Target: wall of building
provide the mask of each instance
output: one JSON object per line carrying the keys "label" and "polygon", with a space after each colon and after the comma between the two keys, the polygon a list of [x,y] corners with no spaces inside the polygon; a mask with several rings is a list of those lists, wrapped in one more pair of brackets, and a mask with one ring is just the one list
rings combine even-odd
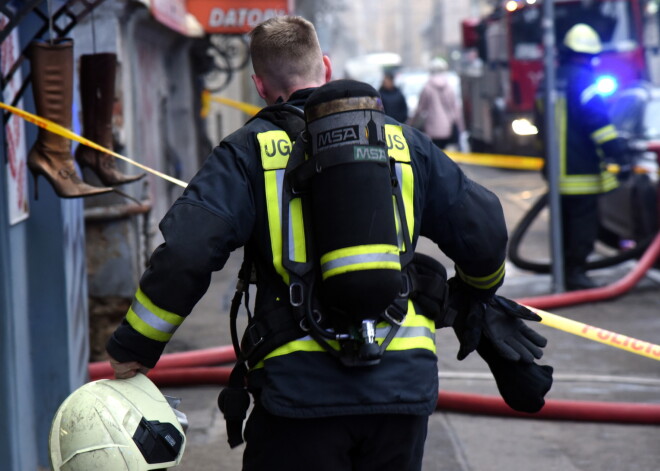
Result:
{"label": "wall of building", "polygon": [[[109,333],[127,310],[148,256],[159,241],[158,222],[184,189],[153,176],[122,186],[121,190],[144,205],[116,194],[79,199],[60,199],[45,179],[39,178],[39,200],[34,199],[34,182],[27,179],[29,216],[11,224],[6,186],[8,168],[6,154],[0,170],[0,315],[0,413],[4,417],[0,428],[0,453],[3,471],[49,469],[48,432],[57,408],[70,393],[88,380],[87,367],[90,359],[89,314],[98,311],[115,315],[105,319],[105,334]],[[117,152],[187,182],[194,174],[208,151],[200,146],[197,118],[199,99],[189,51],[194,41],[158,23],[141,2],[107,0],[94,13],[78,23],[70,34],[74,44],[74,96],[72,129],[82,135],[79,71],[79,59],[82,54],[113,52],[118,56],[117,93],[119,100],[115,119]],[[23,18],[17,30],[22,51],[44,23],[44,19],[33,12]],[[37,138],[37,127],[20,121],[25,128],[26,153]],[[31,89],[27,87],[21,107],[30,112],[37,113]],[[119,170],[129,175],[142,171],[118,161]],[[92,184],[101,185],[94,175],[86,171],[85,176]],[[22,69],[25,77],[30,71],[29,60],[24,60]],[[0,148],[5,149],[5,134],[0,132]]]}
{"label": "wall of building", "polygon": [[[88,344],[87,339],[87,300],[85,266],[85,243],[82,220],[83,206],[81,201],[60,199],[43,177],[38,179],[39,201],[34,199],[34,180],[20,181],[27,184],[26,218],[10,220],[9,203],[7,195],[9,164],[5,154],[0,172],[3,190],[0,199],[0,310],[0,332],[2,345],[0,349],[0,405],[4,429],[0,443],[0,453],[3,457],[3,469],[16,470],[48,468],[47,435],[55,410],[73,388],[81,384],[86,378]],[[19,51],[25,50],[36,30],[43,26],[43,20],[31,14],[26,16],[17,30]],[[25,151],[30,150],[38,134],[34,125],[24,125]],[[27,87],[20,107],[36,113],[31,87]],[[30,71],[29,61],[23,61],[21,76],[25,78]],[[5,101],[13,99],[7,95]]]}

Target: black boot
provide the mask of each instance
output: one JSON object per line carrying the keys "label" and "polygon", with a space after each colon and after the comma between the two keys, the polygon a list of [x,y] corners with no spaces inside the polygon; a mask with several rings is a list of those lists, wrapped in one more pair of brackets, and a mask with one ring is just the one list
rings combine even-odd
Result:
{"label": "black boot", "polygon": [[[38,40],[31,43],[28,50],[32,72],[32,88],[37,114],[71,130],[72,118],[73,80],[73,40],[65,38],[52,43]],[[37,176],[42,175],[49,181],[58,196],[65,198],[85,197],[112,192],[112,188],[91,186],[80,179],[76,171],[71,153],[71,141],[43,128],[39,128],[37,139],[27,157],[27,165],[34,177],[35,200],[38,196],[38,187]]]}
{"label": "black boot", "polygon": [[[80,91],[82,111],[83,136],[88,139],[108,149],[113,151],[112,118],[115,94],[115,85],[117,60],[115,53],[100,53],[81,56],[80,65]],[[114,186],[132,182],[141,179],[146,173],[135,175],[125,175],[118,170],[115,157],[84,145],[79,145],[76,150],[75,156],[81,168],[90,167],[104,186]]]}
{"label": "black boot", "polygon": [[600,286],[586,274],[586,270],[582,267],[567,267],[565,271],[565,283],[567,291],[591,289],[599,287]]}

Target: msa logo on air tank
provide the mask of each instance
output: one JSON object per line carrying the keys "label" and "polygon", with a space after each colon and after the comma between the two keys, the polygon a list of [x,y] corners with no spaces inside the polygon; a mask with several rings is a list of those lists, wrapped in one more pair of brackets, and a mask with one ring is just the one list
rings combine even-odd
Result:
{"label": "msa logo on air tank", "polygon": [[319,150],[330,145],[359,140],[359,128],[356,124],[352,126],[348,126],[331,129],[321,132],[317,136],[317,147]]}
{"label": "msa logo on air tank", "polygon": [[385,148],[381,147],[371,146],[354,146],[354,161],[372,161],[383,162],[387,161],[388,157]]}

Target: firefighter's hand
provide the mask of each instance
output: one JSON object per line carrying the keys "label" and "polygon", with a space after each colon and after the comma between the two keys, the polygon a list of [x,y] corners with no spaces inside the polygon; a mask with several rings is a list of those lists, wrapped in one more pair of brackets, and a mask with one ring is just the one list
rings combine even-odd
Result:
{"label": "firefighter's hand", "polygon": [[109,361],[117,379],[125,379],[133,377],[139,372],[140,372],[146,375],[149,371],[149,368],[145,367],[138,362],[134,361],[128,362],[120,362],[111,357]]}
{"label": "firefighter's hand", "polygon": [[457,357],[459,361],[465,358],[479,346],[483,339],[489,340],[496,352],[503,358],[516,362],[530,363],[542,356],[547,340],[542,336],[527,326],[522,320],[538,321],[542,318],[526,308],[506,298],[496,295],[480,299],[464,289],[461,282],[455,277],[450,280],[450,305],[457,313],[453,327],[460,344]]}
{"label": "firefighter's hand", "polygon": [[526,325],[522,320],[539,321],[540,317],[525,307],[506,298],[496,295],[485,308],[482,324],[483,335],[490,341],[497,352],[502,358],[516,362],[531,363],[536,359],[540,359],[543,354],[543,350],[548,340]]}

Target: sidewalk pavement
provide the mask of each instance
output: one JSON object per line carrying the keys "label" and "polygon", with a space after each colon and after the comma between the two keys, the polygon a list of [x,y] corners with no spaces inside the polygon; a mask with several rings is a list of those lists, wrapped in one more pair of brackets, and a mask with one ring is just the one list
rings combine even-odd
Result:
{"label": "sidewalk pavement", "polygon": [[[424,471],[513,471],[533,469],[537,471],[652,471],[660,468],[660,430],[659,426],[600,422],[542,420],[447,412],[437,412],[431,417],[424,461]],[[536,329],[549,340],[542,363],[554,366],[554,383],[546,400],[596,401],[660,404],[660,362],[541,325],[535,325]],[[227,446],[224,419],[215,405],[220,386],[163,387],[164,394],[182,398],[180,409],[187,414],[190,425],[186,451],[179,469],[187,471],[241,470],[242,446],[232,450]],[[616,299],[547,310],[564,317],[660,345],[660,272],[652,269],[630,292]],[[215,275],[209,290],[169,344],[166,352],[185,351],[230,344],[228,312],[242,255],[239,251],[231,256],[224,270]],[[496,193],[501,198],[510,233],[528,208],[546,189],[538,173],[464,166],[470,176]],[[461,362],[456,360],[458,343],[449,328],[437,332],[437,341],[441,390],[499,396],[486,364],[474,353]],[[551,276],[524,272],[507,262],[507,278],[499,294],[515,299],[551,293]],[[538,261],[548,260],[547,215],[542,213],[523,242],[523,255]],[[635,262],[628,262],[619,266],[591,272],[599,283],[610,284],[620,279],[634,267]],[[418,250],[438,256],[451,273],[453,266],[427,239],[420,243]]]}

